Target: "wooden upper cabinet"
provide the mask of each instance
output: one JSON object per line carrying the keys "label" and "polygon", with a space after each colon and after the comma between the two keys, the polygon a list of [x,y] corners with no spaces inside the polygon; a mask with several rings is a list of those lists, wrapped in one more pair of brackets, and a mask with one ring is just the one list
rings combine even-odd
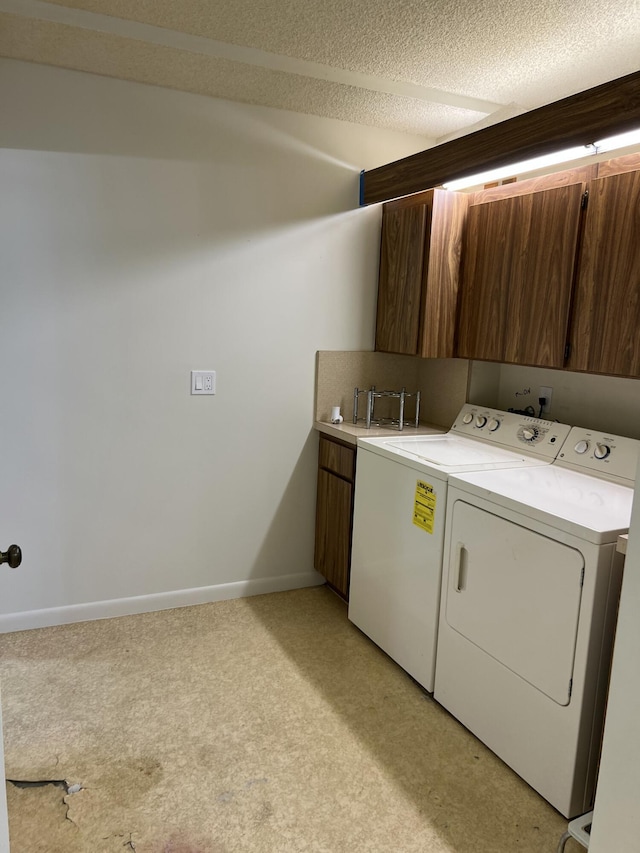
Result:
{"label": "wooden upper cabinet", "polygon": [[455,330],[462,234],[468,201],[468,196],[436,189],[384,205],[383,211],[376,333],[376,351],[445,358],[454,356]]}
{"label": "wooden upper cabinet", "polygon": [[423,297],[423,312],[421,316],[421,332],[418,354],[426,358],[449,358],[455,356],[455,340],[458,306],[462,242],[470,198],[468,195],[434,189],[432,209],[425,250]]}
{"label": "wooden upper cabinet", "polygon": [[575,184],[519,198],[522,205],[516,247],[512,262],[513,275],[509,290],[509,306],[507,332],[505,343],[505,362],[554,367],[564,366],[583,192],[585,185]]}
{"label": "wooden upper cabinet", "polygon": [[508,306],[507,301],[510,276],[510,234],[508,225],[519,199],[512,198],[480,205],[472,205],[468,211],[462,263],[461,294],[457,352],[462,357],[502,361],[504,352],[504,338],[507,321]]}
{"label": "wooden upper cabinet", "polygon": [[376,329],[376,351],[417,355],[420,318],[427,204],[397,209],[383,209]]}
{"label": "wooden upper cabinet", "polygon": [[460,357],[561,368],[564,364],[584,184],[577,183],[565,186],[474,205],[469,208],[463,256],[461,294],[457,352]]}
{"label": "wooden upper cabinet", "polygon": [[575,370],[640,377],[640,172],[635,171],[599,178],[588,184],[588,198],[578,270],[572,326],[570,337],[571,350],[567,368]]}

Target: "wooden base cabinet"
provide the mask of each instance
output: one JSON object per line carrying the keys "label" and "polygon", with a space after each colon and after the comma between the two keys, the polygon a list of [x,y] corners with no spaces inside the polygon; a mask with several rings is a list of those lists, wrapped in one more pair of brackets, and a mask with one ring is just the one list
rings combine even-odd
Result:
{"label": "wooden base cabinet", "polygon": [[354,447],[321,435],[319,444],[314,565],[316,570],[326,578],[328,584],[344,599],[348,601],[351,552],[356,451]]}

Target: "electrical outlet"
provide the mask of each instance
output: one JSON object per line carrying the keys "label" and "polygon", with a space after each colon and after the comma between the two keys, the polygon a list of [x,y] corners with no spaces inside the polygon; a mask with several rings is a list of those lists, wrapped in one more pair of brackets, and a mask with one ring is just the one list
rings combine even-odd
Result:
{"label": "electrical outlet", "polygon": [[553,390],[553,387],[544,386],[539,387],[539,391],[538,398],[545,398],[545,403],[542,408],[542,414],[549,413],[550,409]]}
{"label": "electrical outlet", "polygon": [[191,370],[191,395],[212,395],[216,393],[216,375],[215,371]]}

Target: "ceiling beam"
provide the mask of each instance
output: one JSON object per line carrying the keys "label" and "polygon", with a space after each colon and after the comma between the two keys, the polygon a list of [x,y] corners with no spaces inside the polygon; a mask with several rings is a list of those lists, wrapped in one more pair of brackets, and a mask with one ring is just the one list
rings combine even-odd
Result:
{"label": "ceiling beam", "polygon": [[45,21],[113,35],[239,63],[382,93],[454,107],[487,115],[504,108],[504,104],[415,84],[408,81],[395,80],[278,54],[252,47],[234,44],[129,19],[39,0],[0,0],[0,11],[38,21]]}
{"label": "ceiling beam", "polygon": [[439,186],[446,181],[469,176],[479,172],[575,146],[585,145],[614,134],[640,127],[640,70],[606,83],[391,163],[362,173],[361,180],[361,202],[365,205],[384,201]]}

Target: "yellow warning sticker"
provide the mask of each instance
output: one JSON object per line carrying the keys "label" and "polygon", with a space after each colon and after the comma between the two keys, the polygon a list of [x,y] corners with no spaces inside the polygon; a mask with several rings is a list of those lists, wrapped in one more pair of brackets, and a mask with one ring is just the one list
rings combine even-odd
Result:
{"label": "yellow warning sticker", "polygon": [[433,486],[424,481],[418,480],[416,487],[413,516],[413,523],[430,534],[433,533],[436,504],[436,494]]}

